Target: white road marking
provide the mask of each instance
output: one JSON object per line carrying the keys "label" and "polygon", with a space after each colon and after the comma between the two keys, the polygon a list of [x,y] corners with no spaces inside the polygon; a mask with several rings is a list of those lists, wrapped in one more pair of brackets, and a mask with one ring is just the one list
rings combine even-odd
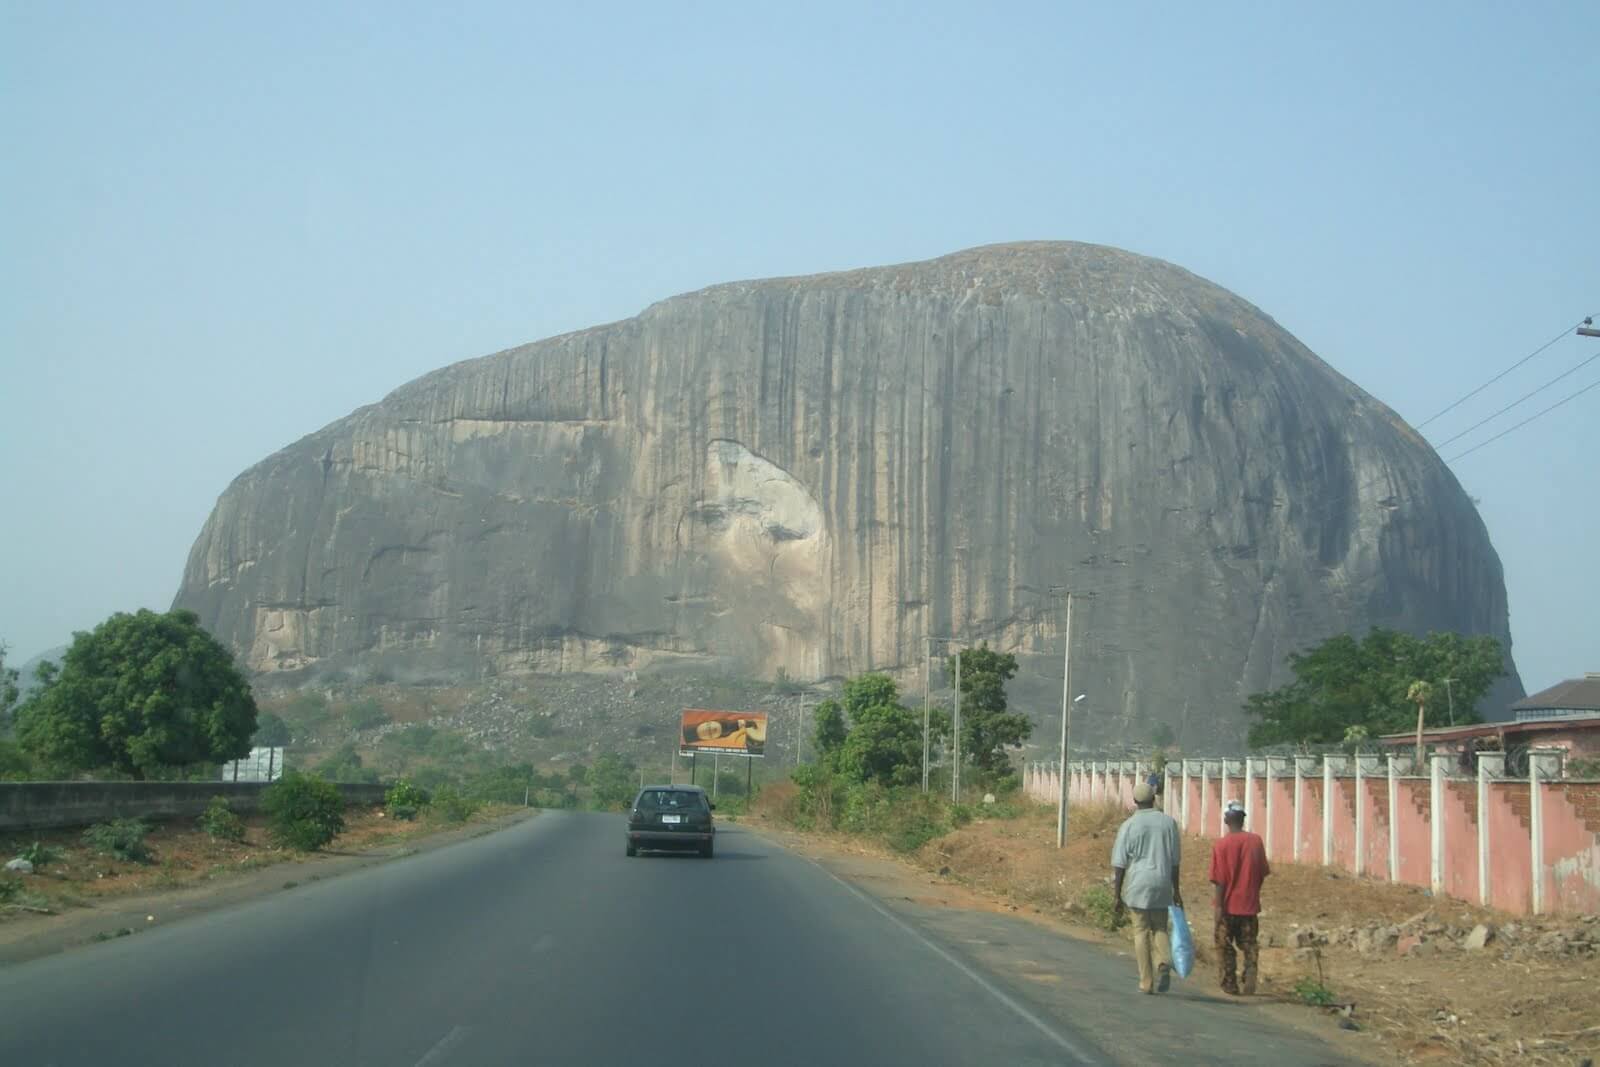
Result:
{"label": "white road marking", "polygon": [[1080,1064],[1093,1065],[1105,1062],[1096,1059],[1075,1042],[1063,1035],[987,979],[952,955],[911,925],[885,908],[876,901],[816,861],[810,860],[823,872],[890,922],[908,934],[972,981],[1019,1017],[1031,1025],[1070,1055]]}
{"label": "white road marking", "polygon": [[470,1034],[470,1028],[455,1026],[417,1062],[415,1067],[432,1067],[445,1061],[451,1049],[460,1045]]}

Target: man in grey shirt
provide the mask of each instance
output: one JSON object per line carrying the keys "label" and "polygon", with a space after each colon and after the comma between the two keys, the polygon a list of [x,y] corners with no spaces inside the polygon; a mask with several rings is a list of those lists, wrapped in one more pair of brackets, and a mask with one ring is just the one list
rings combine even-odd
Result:
{"label": "man in grey shirt", "polygon": [[1171,905],[1183,906],[1179,881],[1182,836],[1174,819],[1153,807],[1155,792],[1147,783],[1141,783],[1132,791],[1137,811],[1120,826],[1112,849],[1113,889],[1116,916],[1120,919],[1125,907],[1131,910],[1134,935],[1134,952],[1139,974],[1139,988],[1142,993],[1165,992],[1170,988],[1171,958],[1167,908]]}

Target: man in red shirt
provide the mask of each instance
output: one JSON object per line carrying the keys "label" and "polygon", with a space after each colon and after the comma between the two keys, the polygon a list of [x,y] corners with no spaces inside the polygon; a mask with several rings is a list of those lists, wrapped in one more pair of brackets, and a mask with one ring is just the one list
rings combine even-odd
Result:
{"label": "man in red shirt", "polygon": [[1254,995],[1257,975],[1260,892],[1263,881],[1270,873],[1264,843],[1259,835],[1244,830],[1245,812],[1239,801],[1229,801],[1224,814],[1226,834],[1212,846],[1209,880],[1214,884],[1214,938],[1222,990],[1233,995],[1241,995],[1241,985],[1236,976],[1236,947],[1243,955],[1242,994]]}

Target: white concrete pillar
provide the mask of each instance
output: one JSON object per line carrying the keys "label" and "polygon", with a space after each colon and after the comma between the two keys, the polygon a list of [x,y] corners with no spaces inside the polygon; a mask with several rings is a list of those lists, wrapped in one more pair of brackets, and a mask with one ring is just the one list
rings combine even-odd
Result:
{"label": "white concrete pillar", "polygon": [[1273,838],[1275,807],[1275,757],[1268,757],[1263,761],[1265,800],[1264,832],[1263,836],[1266,855],[1270,861],[1273,857]]}
{"label": "white concrete pillar", "polygon": [[1215,826],[1213,835],[1220,837],[1225,831],[1223,816],[1227,808],[1229,785],[1229,762],[1226,758],[1219,761],[1220,767],[1219,804],[1216,816],[1218,820]]}
{"label": "white concrete pillar", "polygon": [[1359,877],[1364,873],[1365,863],[1365,805],[1362,758],[1358,755],[1354,761],[1355,858],[1353,867],[1355,875]]}
{"label": "white concrete pillar", "polygon": [[1253,793],[1254,771],[1255,759],[1247,758],[1244,762],[1244,794],[1242,800],[1246,813],[1247,826],[1254,827]]}
{"label": "white concrete pillar", "polygon": [[1445,853],[1445,815],[1444,794],[1446,771],[1452,756],[1444,753],[1431,753],[1429,759],[1430,789],[1430,850],[1431,856],[1430,887],[1435,897],[1441,896],[1443,890]]}
{"label": "white concrete pillar", "polygon": [[1333,848],[1332,799],[1334,776],[1334,767],[1329,756],[1322,759],[1323,781],[1322,808],[1322,865],[1331,867],[1333,860]]}
{"label": "white concrete pillar", "polygon": [[1204,836],[1206,831],[1209,801],[1209,782],[1210,762],[1206,760],[1201,760],[1200,798],[1198,828],[1197,832]]}
{"label": "white concrete pillar", "polygon": [[1542,785],[1544,781],[1558,779],[1561,772],[1562,750],[1534,749],[1529,751],[1530,819],[1530,856],[1532,880],[1532,910],[1534,914],[1542,914],[1545,906],[1544,895],[1545,869]]}
{"label": "white concrete pillar", "polygon": [[1388,858],[1389,878],[1391,882],[1399,882],[1399,847],[1398,842],[1400,817],[1398,807],[1398,789],[1396,757],[1392,752],[1386,759],[1387,781],[1387,795],[1389,811],[1389,825]]}
{"label": "white concrete pillar", "polygon": [[1478,840],[1478,873],[1480,905],[1490,908],[1492,898],[1489,869],[1490,841],[1490,781],[1504,775],[1505,759],[1503,753],[1479,753],[1477,765],[1477,793],[1476,797]]}
{"label": "white concrete pillar", "polygon": [[1178,813],[1180,828],[1184,833],[1189,831],[1189,790],[1190,776],[1189,761],[1186,757],[1180,761],[1181,774],[1180,779],[1180,797]]}

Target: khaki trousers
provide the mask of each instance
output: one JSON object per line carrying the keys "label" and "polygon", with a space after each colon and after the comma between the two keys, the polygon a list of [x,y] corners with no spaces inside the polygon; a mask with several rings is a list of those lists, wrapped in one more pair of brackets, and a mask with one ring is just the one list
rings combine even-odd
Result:
{"label": "khaki trousers", "polygon": [[1138,969],[1140,992],[1151,992],[1154,987],[1157,969],[1171,966],[1171,956],[1167,908],[1144,909],[1129,907],[1133,932],[1134,954]]}

